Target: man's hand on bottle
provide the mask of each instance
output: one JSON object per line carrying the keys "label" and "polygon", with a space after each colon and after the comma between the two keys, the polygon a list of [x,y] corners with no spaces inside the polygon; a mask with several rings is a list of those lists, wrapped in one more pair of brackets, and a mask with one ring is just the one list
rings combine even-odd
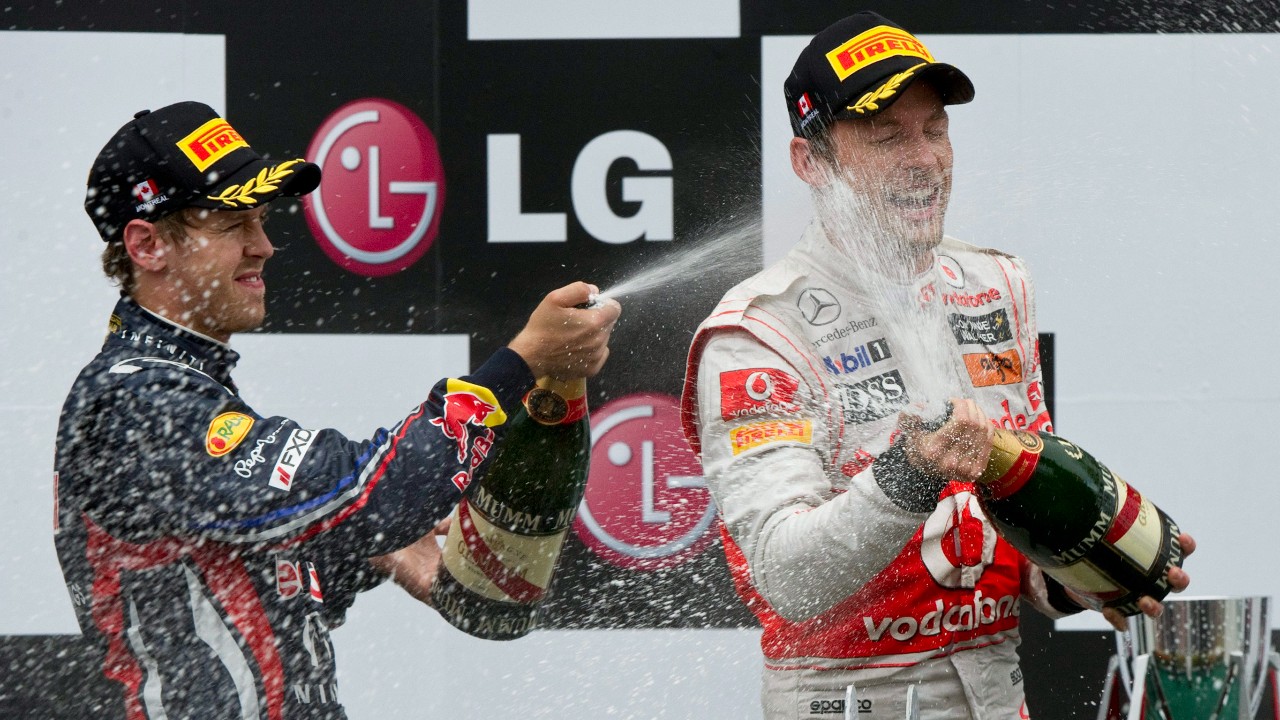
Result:
{"label": "man's hand on bottle", "polygon": [[[1173,592],[1182,592],[1190,583],[1190,575],[1179,566],[1169,569],[1168,576],[1169,583]],[[1142,613],[1153,618],[1159,617],[1163,610],[1162,603],[1149,596],[1142,596],[1138,601],[1138,606]],[[1102,614],[1114,628],[1122,632],[1127,630],[1128,624],[1126,616],[1111,608],[1103,608]],[[1182,532],[1178,537],[1178,541],[1183,551],[1184,559],[1195,551],[1196,544],[1191,535]]]}
{"label": "man's hand on bottle", "polygon": [[591,301],[599,292],[598,288],[585,282],[576,282],[550,292],[534,310],[526,325],[508,346],[525,360],[535,377],[551,377],[562,380],[594,376],[601,370],[609,354],[608,341],[622,307],[614,299],[600,299],[597,305],[587,308],[577,307]]}
{"label": "man's hand on bottle", "polygon": [[430,591],[437,574],[441,555],[441,550],[438,538],[446,537],[452,522],[447,517],[430,532],[406,548],[385,555],[369,558],[370,564],[379,571],[389,574],[394,582],[406,590],[411,596],[425,604],[430,605]]}
{"label": "man's hand on bottle", "polygon": [[931,432],[922,418],[904,413],[900,420],[900,426],[906,434],[905,457],[913,466],[930,475],[967,482],[976,481],[986,468],[991,453],[994,428],[973,399],[951,399],[951,410],[942,426]]}

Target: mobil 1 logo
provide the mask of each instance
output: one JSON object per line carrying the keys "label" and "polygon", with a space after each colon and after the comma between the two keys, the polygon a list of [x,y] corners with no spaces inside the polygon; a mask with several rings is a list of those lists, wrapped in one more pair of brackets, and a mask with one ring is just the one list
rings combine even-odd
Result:
{"label": "mobil 1 logo", "polygon": [[868,423],[885,417],[906,406],[911,401],[908,392],[898,370],[891,370],[856,383],[838,384],[836,390],[846,421],[856,424]]}

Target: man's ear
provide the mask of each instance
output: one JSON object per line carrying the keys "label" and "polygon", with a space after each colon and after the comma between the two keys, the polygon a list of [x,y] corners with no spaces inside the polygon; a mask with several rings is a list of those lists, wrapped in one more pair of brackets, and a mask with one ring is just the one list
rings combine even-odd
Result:
{"label": "man's ear", "polygon": [[805,138],[793,137],[789,145],[791,163],[795,174],[806,183],[814,187],[823,187],[830,181],[830,173],[811,142]]}
{"label": "man's ear", "polygon": [[144,271],[157,272],[163,270],[167,265],[166,256],[171,244],[161,237],[154,224],[141,219],[133,219],[125,227],[123,233],[124,245],[132,261],[137,268]]}

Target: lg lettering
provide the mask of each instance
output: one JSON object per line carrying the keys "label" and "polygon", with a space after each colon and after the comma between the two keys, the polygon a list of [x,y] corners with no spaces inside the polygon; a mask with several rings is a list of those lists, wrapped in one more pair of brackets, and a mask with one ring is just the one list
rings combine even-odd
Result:
{"label": "lg lettering", "polygon": [[[641,171],[670,172],[673,168],[670,152],[657,138],[639,131],[621,130],[599,135],[583,147],[575,161],[570,182],[573,209],[582,227],[600,241],[613,244],[627,243],[641,238],[651,241],[673,241],[673,179],[669,176],[633,176],[622,179],[621,197],[623,201],[640,203],[639,210],[631,216],[618,216],[610,206],[605,185],[610,167],[619,159],[631,159]],[[520,134],[488,135],[488,242],[563,242],[567,240],[567,218],[565,213],[528,213],[522,212]]]}

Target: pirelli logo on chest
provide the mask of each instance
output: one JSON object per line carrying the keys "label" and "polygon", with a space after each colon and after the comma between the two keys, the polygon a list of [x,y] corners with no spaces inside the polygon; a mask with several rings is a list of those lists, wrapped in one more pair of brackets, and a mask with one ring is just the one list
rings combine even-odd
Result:
{"label": "pirelli logo on chest", "polygon": [[234,150],[241,147],[249,147],[243,137],[222,118],[216,118],[205,123],[178,142],[177,146],[190,161],[202,172]]}
{"label": "pirelli logo on chest", "polygon": [[931,63],[935,60],[925,46],[916,38],[903,30],[881,25],[860,34],[827,53],[826,57],[838,78],[842,81],[861,69],[878,61],[897,56],[906,56],[919,58]]}

